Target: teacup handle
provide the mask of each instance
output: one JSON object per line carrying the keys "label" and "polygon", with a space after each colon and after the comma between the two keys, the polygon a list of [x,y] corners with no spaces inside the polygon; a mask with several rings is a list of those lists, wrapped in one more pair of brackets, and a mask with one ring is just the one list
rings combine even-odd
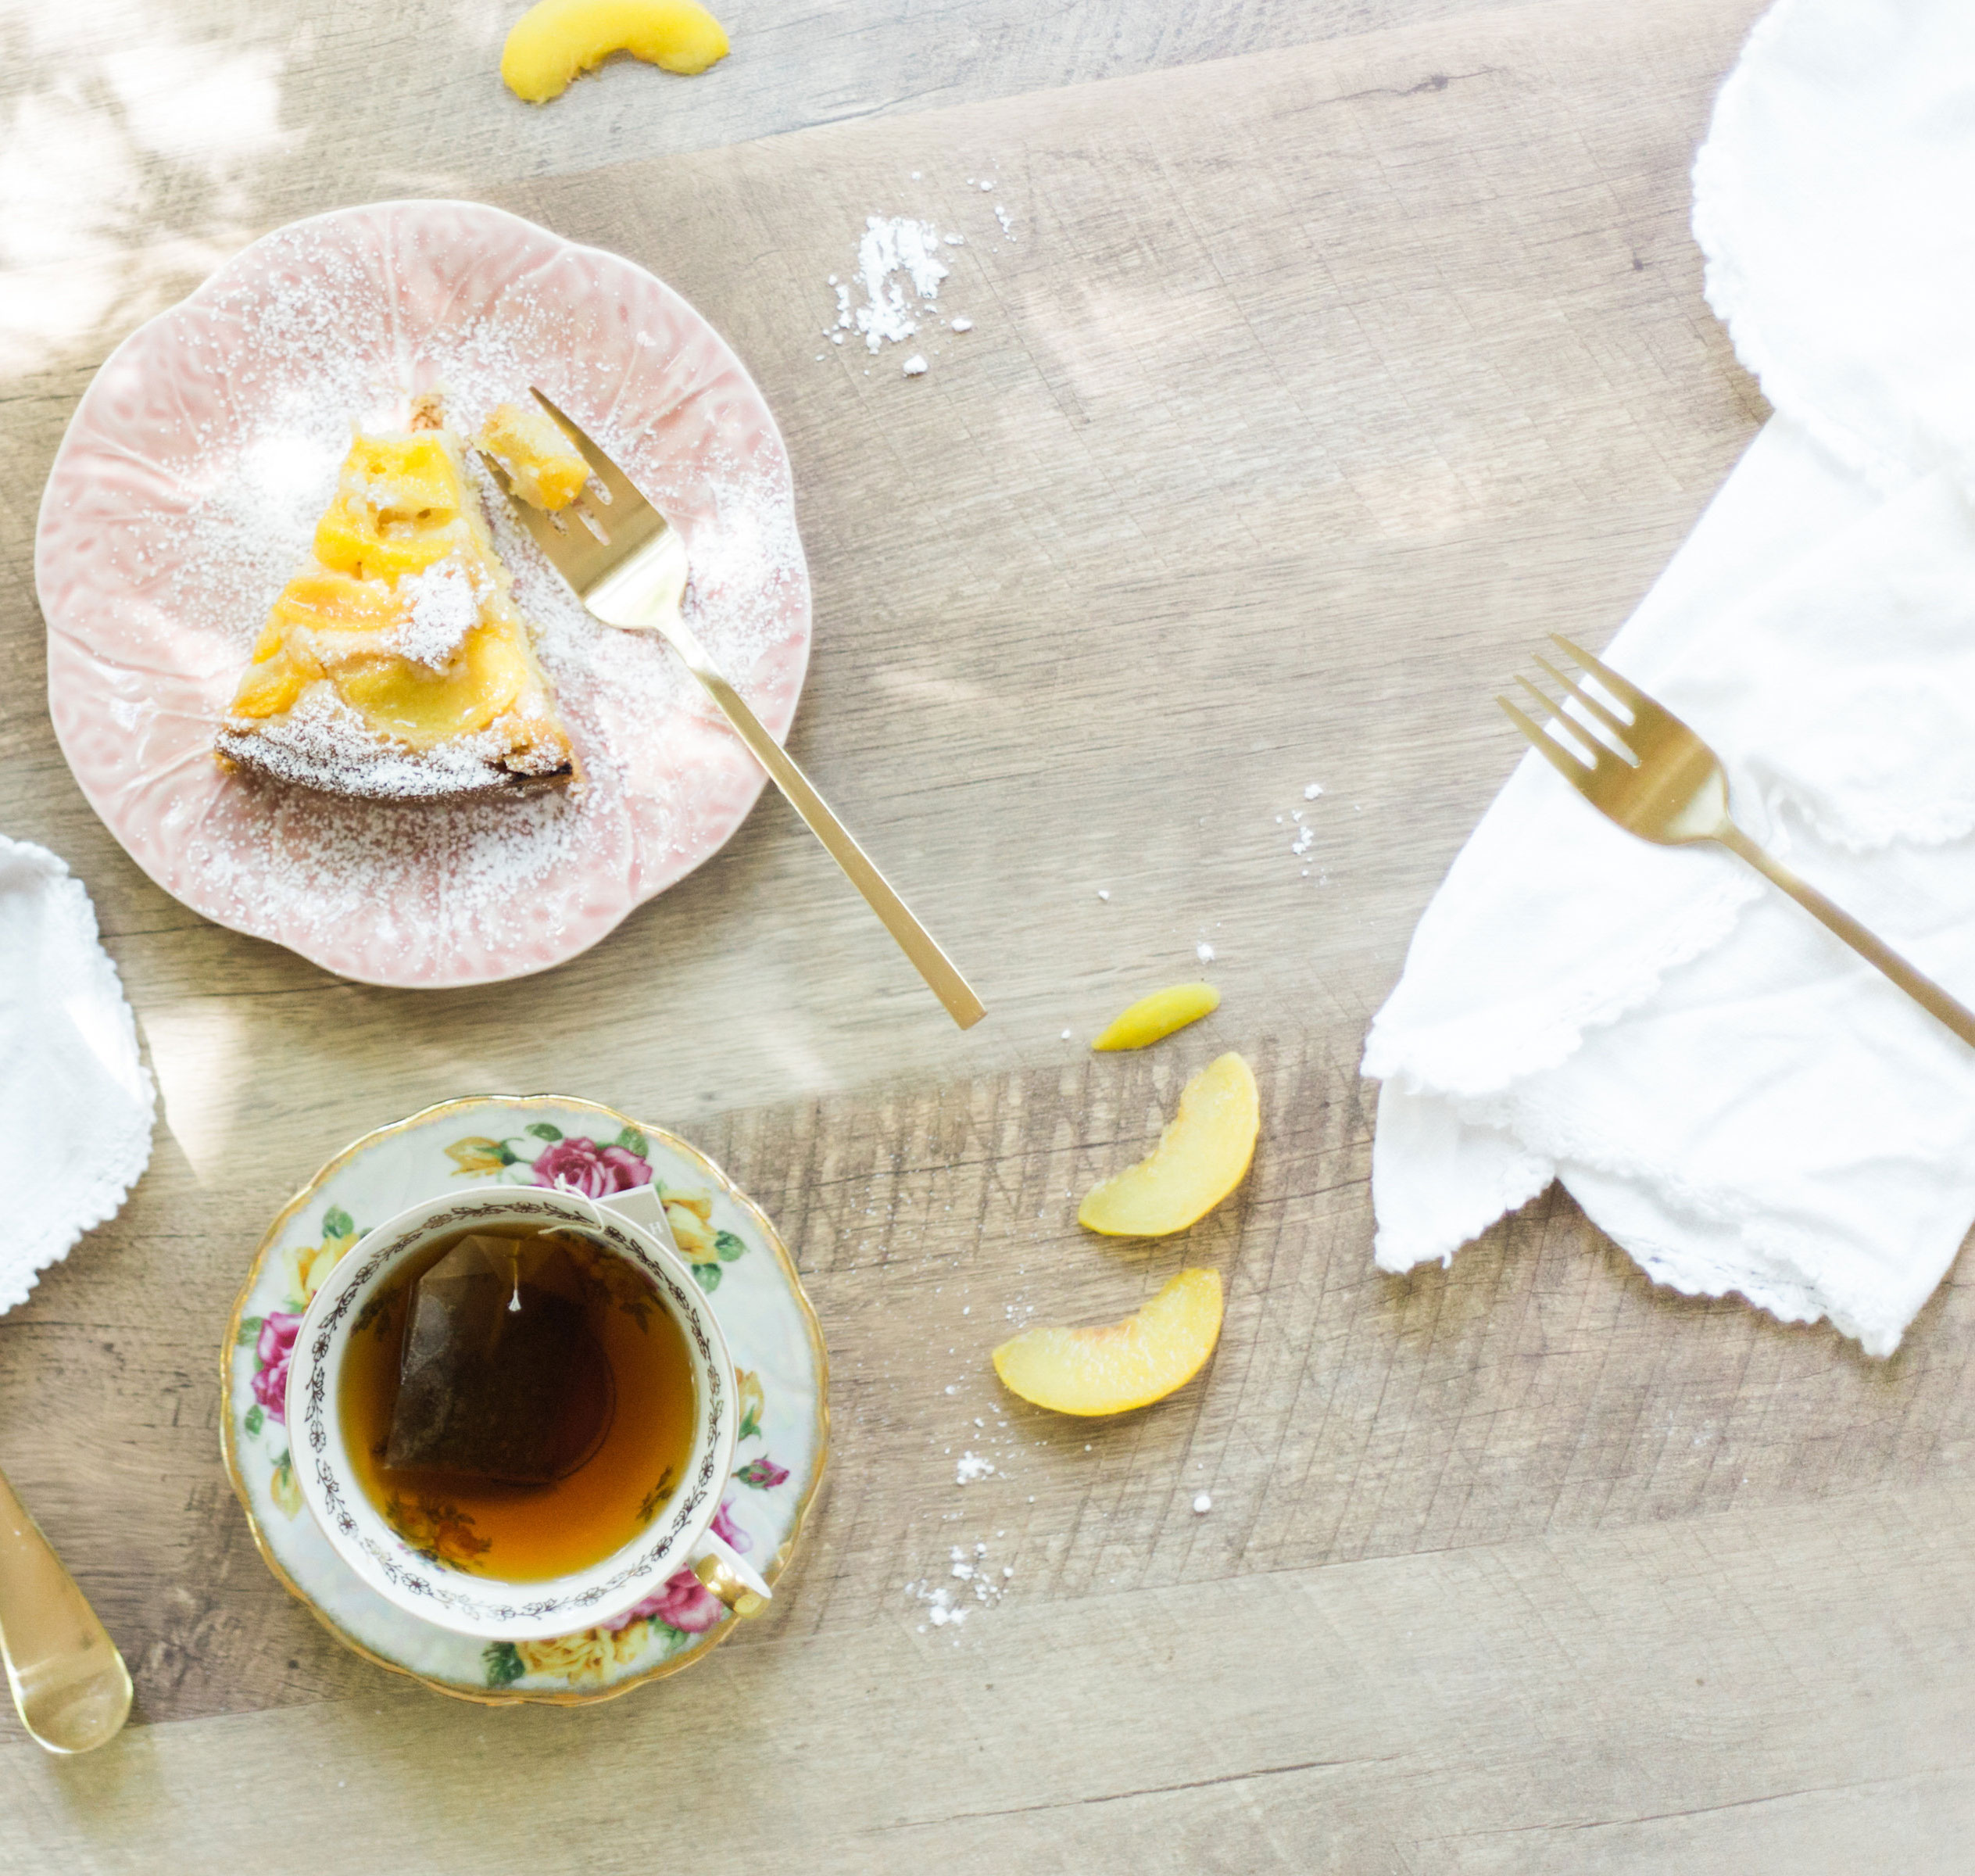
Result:
{"label": "teacup handle", "polygon": [[757,1614],[773,1596],[767,1581],[735,1550],[710,1530],[699,1538],[692,1567],[703,1584],[737,1616],[746,1617]]}

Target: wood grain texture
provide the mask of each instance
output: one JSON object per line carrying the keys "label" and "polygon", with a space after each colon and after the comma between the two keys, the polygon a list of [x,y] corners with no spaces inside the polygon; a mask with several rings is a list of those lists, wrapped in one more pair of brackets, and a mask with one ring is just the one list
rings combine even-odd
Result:
{"label": "wood grain texture", "polygon": [[0,358],[31,370],[58,356],[92,368],[108,341],[191,287],[227,254],[268,225],[355,201],[409,195],[478,195],[503,181],[1137,73],[1475,12],[1508,0],[1090,0],[1072,6],[1038,6],[1031,0],[730,0],[717,11],[731,31],[730,56],[692,81],[621,59],[548,107],[524,106],[498,83],[500,48],[528,0],[305,0],[273,8],[251,0],[85,0],[51,9],[16,2],[0,9]]}
{"label": "wood grain texture", "polygon": [[[294,1867],[615,1869],[753,1856],[808,1870],[1321,1871],[1959,1870],[1975,1795],[1968,1764],[1971,1289],[1951,1277],[1891,1362],[1869,1363],[1834,1336],[1658,1292],[1553,1194],[1439,1270],[1394,1280],[1372,1270],[1361,1037],[1428,894],[1516,752],[1487,698],[1544,630],[1608,631],[1651,582],[1763,415],[1699,295],[1686,166],[1755,0],[1534,5],[1347,13],[1118,11],[1111,66],[1093,13],[1032,24],[1037,66],[997,52],[955,107],[810,128],[785,76],[771,122],[714,116],[635,163],[571,176],[462,147],[448,182],[653,266],[734,339],[785,426],[818,599],[816,658],[791,746],[987,996],[989,1021],[958,1036],[786,810],[766,801],[729,850],[586,957],[538,982],[431,997],[355,987],[190,917],[136,874],[77,797],[46,728],[28,561],[34,502],[67,410],[112,332],[41,352],[0,391],[0,633],[22,682],[0,696],[4,825],[64,852],[93,890],[165,1095],[156,1159],[131,1204],[0,1324],[0,1456],[131,1655],[144,1724],[112,1754],[58,1767],[0,1729],[0,1868],[145,1869],[284,1849]],[[837,1461],[787,1596],[703,1670],[597,1710],[486,1714],[439,1703],[344,1654],[267,1577],[218,1470],[213,1341],[261,1223],[308,1169],[357,1133],[431,1100],[486,1088],[567,1088],[679,1126],[761,1199],[798,1255],[832,1345]],[[1000,1393],[985,1357],[1011,1322],[1120,1314],[1187,1261],[1228,1278],[1229,1323],[1210,1372],[1171,1403],[1115,1423],[1071,1427]],[[1264,1088],[1263,1146],[1238,1198],[1172,1244],[1096,1244],[1074,1225],[1075,1196],[1142,1147],[1191,1069],[1228,1046],[1248,1053]],[[976,324],[937,340],[925,379],[821,339],[865,213],[911,210],[968,234],[942,304]],[[1087,1037],[1135,994],[1197,971],[1204,941],[1225,1001],[1213,1019],[1141,1057],[1091,1058]],[[930,1631],[904,1589],[978,1541],[1010,1588],[957,1632]],[[266,171],[238,228],[389,181],[344,156],[324,178]],[[157,282],[184,256],[146,196],[130,274]],[[328,119],[345,96],[334,61],[309,93]],[[957,1486],[962,1450],[998,1470]]]}
{"label": "wood grain texture", "polygon": [[302,1709],[138,1729],[117,1751],[57,1766],[21,1752],[0,1756],[10,1831],[66,1847],[71,1866],[132,1873],[253,1860],[349,1876],[460,1866],[620,1876],[667,1862],[775,1862],[807,1871],[1180,1876],[1276,1870],[1335,1876],[1688,1871],[1956,1871],[1965,1866],[1974,1661],[1962,1613],[1974,1589],[1965,1491],[1938,1488],[1854,1497],[1842,1527],[1824,1506],[1740,1513],[1599,1535],[1579,1534],[1186,1588],[1143,1588],[991,1612],[962,1647],[897,1624],[722,1651],[715,1667],[677,1678],[657,1697],[578,1712],[460,1710],[387,1684]]}

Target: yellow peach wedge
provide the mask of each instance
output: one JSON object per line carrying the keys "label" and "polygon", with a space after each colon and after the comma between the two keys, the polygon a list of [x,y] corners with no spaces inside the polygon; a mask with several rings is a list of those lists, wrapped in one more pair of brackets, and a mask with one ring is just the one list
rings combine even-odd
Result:
{"label": "yellow peach wedge", "polygon": [[1259,1130],[1259,1096],[1252,1072],[1242,1055],[1229,1051],[1194,1076],[1182,1090],[1177,1112],[1150,1156],[1091,1189],[1079,1207],[1079,1221],[1088,1228],[1107,1235],[1143,1237],[1166,1235],[1190,1226],[1235,1190],[1249,1169]]}
{"label": "yellow peach wedge", "polygon": [[575,77],[621,50],[676,73],[699,74],[727,54],[729,41],[716,18],[696,0],[539,0],[512,27],[503,48],[500,74],[510,89],[523,100],[539,104],[560,95]]}
{"label": "yellow peach wedge", "polygon": [[1153,1403],[1183,1387],[1204,1366],[1216,1344],[1222,1319],[1222,1288],[1218,1272],[1197,1268],[1182,1270],[1136,1313],[1119,1323],[1083,1328],[1037,1327],[1025,1331],[993,1350],[993,1365],[1005,1386],[1033,1404],[1067,1414],[1093,1416],[1123,1412]]}
{"label": "yellow peach wedge", "polygon": [[1173,986],[1139,1000],[1115,1019],[1091,1044],[1094,1051],[1113,1051],[1145,1047],[1215,1010],[1221,1001],[1218,991],[1206,983],[1193,983]]}

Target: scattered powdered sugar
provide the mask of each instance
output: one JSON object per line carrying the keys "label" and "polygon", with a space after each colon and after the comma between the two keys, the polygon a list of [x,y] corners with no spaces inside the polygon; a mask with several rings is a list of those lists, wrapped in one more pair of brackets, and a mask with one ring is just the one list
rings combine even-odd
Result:
{"label": "scattered powdered sugar", "polygon": [[456,554],[416,575],[401,578],[398,585],[399,596],[410,599],[408,614],[395,633],[395,648],[406,658],[436,671],[445,671],[479,619],[481,596],[467,567]]}
{"label": "scattered powdered sugar", "polygon": [[927,1620],[918,1626],[920,1633],[961,1626],[971,1616],[1000,1602],[1014,1573],[1012,1565],[996,1569],[988,1563],[989,1545],[979,1541],[971,1546],[952,1545],[943,1580],[932,1573],[903,1584],[904,1594],[925,1609]]}
{"label": "scattered powdered sugar", "polygon": [[1216,953],[1213,946],[1204,940],[1196,945],[1196,954],[1197,961],[1203,965],[1210,964],[1215,961]]}
{"label": "scattered powdered sugar", "polygon": [[907,217],[871,215],[859,245],[859,267],[855,278],[865,288],[866,303],[852,310],[849,288],[831,278],[838,294],[838,328],[860,332],[869,352],[875,355],[885,342],[900,342],[915,335],[921,310],[932,306],[949,270],[937,252],[942,238],[934,224]]}
{"label": "scattered powdered sugar", "polygon": [[964,1452],[957,1466],[956,1483],[962,1485],[978,1481],[996,1473],[996,1467],[984,1456],[968,1451]]}
{"label": "scattered powdered sugar", "polygon": [[[1290,836],[1289,850],[1292,857],[1300,863],[1308,860],[1316,847],[1318,836],[1316,826],[1307,818],[1311,811],[1298,807],[1285,814],[1279,812],[1273,817],[1276,826],[1288,826]],[[1322,784],[1314,782],[1304,785],[1301,796],[1305,803],[1313,802],[1322,797],[1325,792]],[[1319,868],[1316,872],[1317,883],[1321,886],[1329,883],[1329,873]],[[1313,869],[1311,865],[1301,865],[1301,877],[1311,879]]]}
{"label": "scattered powdered sugar", "polygon": [[[847,280],[832,273],[827,282],[835,298],[834,321],[824,335],[839,347],[848,337],[861,338],[868,353],[875,356],[886,343],[902,343],[914,337],[935,313],[942,285],[950,275],[940,250],[966,246],[967,237],[957,230],[942,232],[931,220],[914,216],[886,216],[874,213],[867,216],[855,270]],[[926,355],[914,352],[903,367],[905,376],[918,377],[931,368]],[[1010,242],[1014,241],[1010,212],[998,202],[992,206],[1002,234]],[[975,328],[972,317],[962,315],[940,323],[953,333],[967,333]],[[968,177],[967,188],[992,192],[995,181]],[[853,285],[863,289],[863,303],[854,303]]]}
{"label": "scattered powdered sugar", "polygon": [[1206,1492],[1203,1491],[1196,1495],[1192,1502],[1192,1511],[1197,1515],[1204,1515],[1211,1510],[1212,1502],[1211,1495]]}
{"label": "scattered powdered sugar", "polygon": [[[711,653],[743,689],[799,628],[807,582],[785,467],[761,453],[745,411],[728,417],[731,386],[700,399],[664,357],[628,363],[624,351],[655,344],[649,333],[609,336],[615,307],[585,313],[594,329],[525,270],[423,331],[393,296],[375,245],[329,220],[284,230],[256,249],[256,264],[206,290],[216,315],[184,342],[191,368],[226,386],[231,421],[201,421],[166,467],[190,510],[138,517],[133,558],[156,582],[213,718],[222,713],[275,594],[304,564],[352,431],[403,427],[415,392],[438,390],[451,427],[469,439],[496,403],[523,399],[538,381],[573,410],[598,410],[594,433],[686,536],[692,571],[686,616]],[[629,892],[695,840],[694,774],[681,766],[682,721],[717,723],[714,708],[659,639],[596,623],[508,510],[470,452],[467,464],[579,761],[577,782],[526,800],[377,802],[231,779],[212,802],[188,809],[170,886],[221,921],[296,945],[343,950],[353,920],[385,982],[460,968],[499,976],[516,947],[546,947],[606,879]],[[418,582],[401,649],[421,662],[442,665],[470,625],[470,587],[456,567],[440,567]],[[299,758],[350,730],[304,713],[285,730]],[[625,394],[633,370],[643,371],[640,396]]]}

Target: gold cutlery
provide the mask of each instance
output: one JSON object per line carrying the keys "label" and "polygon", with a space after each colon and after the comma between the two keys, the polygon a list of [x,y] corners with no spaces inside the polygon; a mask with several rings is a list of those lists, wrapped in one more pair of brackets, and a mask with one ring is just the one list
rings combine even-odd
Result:
{"label": "gold cutlery", "polygon": [[1534,747],[1594,806],[1635,836],[1666,846],[1716,841],[1761,872],[1964,1040],[1975,1045],[1975,1014],[1913,967],[1871,932],[1757,846],[1730,818],[1726,775],[1715,753],[1685,724],[1613,671],[1562,636],[1552,638],[1609,697],[1611,704],[1539,656],[1536,661],[1566,693],[1558,704],[1526,678],[1517,678],[1544,712],[1542,725],[1505,696],[1497,700]]}
{"label": "gold cutlery", "polygon": [[510,507],[594,618],[610,626],[658,633],[671,646],[795,808],[867,900],[960,1027],[969,1028],[985,1014],[985,1007],[964,978],[831,810],[800,768],[786,754],[712,661],[682,620],[682,605],[688,571],[684,543],[662,514],[644,498],[600,447],[538,390],[535,397],[581,449],[593,473],[589,490],[603,504],[602,514],[585,496],[571,510],[548,514],[519,499],[500,462],[482,452],[482,460],[509,499]]}
{"label": "gold cutlery", "polygon": [[83,1752],[106,1742],[123,1727],[134,1695],[131,1678],[120,1652],[51,1545],[0,1474],[0,1651],[14,1702],[30,1735],[52,1752]]}

